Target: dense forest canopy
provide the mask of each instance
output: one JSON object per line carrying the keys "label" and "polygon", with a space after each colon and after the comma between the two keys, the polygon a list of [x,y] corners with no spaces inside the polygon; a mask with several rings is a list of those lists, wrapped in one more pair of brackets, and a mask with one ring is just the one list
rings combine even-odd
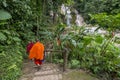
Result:
{"label": "dense forest canopy", "polygon": [[[45,43],[51,40],[55,40],[55,37],[60,35],[61,31],[63,30],[65,26],[64,22],[62,22],[62,16],[61,18],[60,8],[62,4],[66,4],[65,5],[75,9],[83,16],[87,24],[88,23],[95,24],[99,24],[101,28],[102,27],[107,29],[110,28],[109,30],[114,31],[117,29],[120,29],[120,1],[118,0],[0,0],[0,65],[0,80],[17,80],[21,73],[21,69],[23,61],[23,59],[27,57],[25,49],[28,42],[29,41],[35,41],[36,38],[40,39],[43,43]],[[106,45],[102,46],[103,48],[100,47],[104,39],[103,37],[94,35],[95,36],[86,36],[82,33],[76,34],[70,33],[68,37],[72,40],[70,40],[63,42],[67,44],[70,49],[75,48],[71,53],[69,59],[71,58],[74,66],[75,65],[80,64],[79,60],[81,60],[81,64],[82,69],[84,67],[89,69],[94,72],[92,73],[98,74],[103,72],[104,71],[113,77],[120,77],[120,67],[116,64],[120,64],[120,63],[116,61],[120,61],[120,60],[116,58],[119,54],[119,50],[116,48],[112,46],[112,43],[110,43],[111,39],[107,41],[106,40]],[[51,11],[53,12],[53,16],[51,19],[50,12]],[[105,46],[108,46],[108,42],[111,44],[108,48]],[[85,48],[83,48],[83,47],[89,48],[87,52]],[[93,46],[92,41],[92,40],[95,40]],[[95,62],[97,63],[92,63],[93,60],[97,61]],[[81,51],[80,54],[78,49],[82,50]],[[112,62],[110,58],[112,58],[114,62]],[[84,64],[87,60],[89,62],[85,64]],[[107,50],[105,52],[105,49],[109,49]],[[115,52],[117,54],[112,54]],[[74,42],[76,41],[77,45]],[[105,57],[105,56],[109,56],[110,57]],[[58,15],[58,19],[57,17],[56,15]],[[103,53],[101,52],[99,51],[103,51]],[[98,53],[97,55],[94,53]],[[71,39],[76,38],[73,40]],[[113,49],[113,51],[110,50]],[[107,54],[102,54],[105,53]],[[97,59],[99,58],[100,60]],[[101,63],[104,62],[103,64]],[[101,66],[104,65],[106,66]]]}

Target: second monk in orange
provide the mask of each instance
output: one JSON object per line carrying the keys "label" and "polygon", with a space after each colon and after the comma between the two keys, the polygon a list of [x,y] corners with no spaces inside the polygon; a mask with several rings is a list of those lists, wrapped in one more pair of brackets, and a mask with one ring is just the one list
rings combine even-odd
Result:
{"label": "second monk in orange", "polygon": [[[44,58],[44,45],[38,41],[33,45],[33,46],[30,51],[29,58],[30,59],[34,59],[35,61],[36,66],[37,65],[41,65]],[[39,61],[41,62],[38,62]]]}

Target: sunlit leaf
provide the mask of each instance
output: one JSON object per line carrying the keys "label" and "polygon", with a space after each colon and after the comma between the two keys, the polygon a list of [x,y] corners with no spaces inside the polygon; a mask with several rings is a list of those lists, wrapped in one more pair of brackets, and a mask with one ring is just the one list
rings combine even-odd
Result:
{"label": "sunlit leaf", "polygon": [[76,41],[74,40],[72,40],[72,44],[76,47]]}
{"label": "sunlit leaf", "polygon": [[90,44],[93,39],[92,37],[86,36],[85,35],[84,40],[85,45],[86,45]]}
{"label": "sunlit leaf", "polygon": [[17,42],[21,41],[20,38],[16,37],[13,37],[14,42],[15,41],[19,41]]}
{"label": "sunlit leaf", "polygon": [[6,30],[3,30],[1,31],[7,34],[11,34],[10,31]]}
{"label": "sunlit leaf", "polygon": [[0,10],[0,20],[6,20],[12,18],[11,14],[6,11],[2,10]]}
{"label": "sunlit leaf", "polygon": [[102,43],[104,38],[100,37],[102,36],[97,36],[95,40],[96,42],[101,44]]}
{"label": "sunlit leaf", "polygon": [[5,41],[7,38],[1,31],[0,34],[0,41]]}

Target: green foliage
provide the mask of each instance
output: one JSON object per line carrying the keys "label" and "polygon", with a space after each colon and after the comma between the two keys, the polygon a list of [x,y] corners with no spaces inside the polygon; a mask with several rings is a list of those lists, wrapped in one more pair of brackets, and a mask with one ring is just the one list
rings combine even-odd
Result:
{"label": "green foliage", "polygon": [[77,60],[73,60],[75,59],[71,60],[70,64],[69,62],[69,67],[73,69],[76,68],[80,68],[80,62]]}
{"label": "green foliage", "polygon": [[[62,64],[63,63],[63,59],[54,58],[53,62],[59,64],[57,63]],[[59,55],[58,54],[58,56],[59,56]]]}
{"label": "green foliage", "polygon": [[[1,15],[0,26],[0,58],[1,56],[0,60],[2,65],[0,67],[0,79],[3,80],[17,80],[17,78],[20,74],[21,70],[21,65],[23,57],[25,57],[25,48],[29,40],[30,41],[35,41],[36,38],[38,38],[43,41],[46,42],[49,40],[53,40],[54,36],[52,30],[53,28],[54,30],[54,24],[53,26],[52,20],[49,15],[49,11],[51,10],[55,12],[56,12],[60,4],[61,6],[63,0],[60,2],[57,0],[56,1],[50,0],[49,1],[37,0],[0,0],[0,9],[4,11],[0,11]],[[51,8],[49,8],[49,5],[51,5]],[[3,19],[4,17],[4,21]]]}
{"label": "green foliage", "polygon": [[1,10],[0,11],[0,20],[6,20],[11,18],[12,17],[8,12]]}
{"label": "green foliage", "polygon": [[61,23],[62,24],[57,25],[55,31],[54,36],[56,37],[60,37],[60,35],[64,32],[65,28],[65,25]]}
{"label": "green foliage", "polygon": [[[118,57],[120,53],[119,49],[115,47],[112,43],[110,39],[103,37],[100,35],[91,35],[87,34],[84,32],[84,28],[68,29],[71,32],[67,32],[67,30],[65,30],[65,25],[61,24],[56,27],[54,21],[58,22],[55,20],[55,16],[58,12],[58,8],[60,7],[62,3],[71,7],[75,4],[75,6],[79,12],[84,13],[84,15],[87,19],[89,18],[88,13],[93,13],[106,12],[107,14],[98,15],[92,16],[98,24],[106,27],[110,27],[112,29],[118,28],[120,24],[119,20],[120,18],[120,13],[119,15],[120,9],[120,1],[118,0],[110,0],[112,1],[106,0],[51,0],[47,1],[43,0],[0,0],[0,62],[0,80],[17,80],[17,78],[20,74],[21,70],[21,66],[23,58],[25,55],[25,48],[28,41],[35,41],[36,36],[41,40],[45,42],[51,41],[54,45],[55,42],[56,44],[55,37],[60,37],[61,41],[62,42],[60,47],[56,47],[57,45],[54,46],[54,49],[62,49],[67,48],[69,55],[68,57],[71,69],[72,68],[86,68],[97,74],[105,72],[106,75],[106,73],[111,77],[114,73],[117,77],[120,76],[120,62],[119,57]],[[63,62],[62,57],[62,55],[55,55],[55,57],[54,61],[57,63],[61,63]],[[53,20],[49,15],[50,10],[52,10],[54,14]],[[112,15],[115,14],[117,15]]]}
{"label": "green foliage", "polygon": [[[27,3],[27,1],[17,1],[19,0],[10,1],[2,0],[4,1],[0,1],[0,8],[3,10],[0,10],[0,15],[1,13],[0,18],[1,18],[0,21],[0,65],[1,63],[0,68],[0,80],[17,80],[21,73],[21,69],[24,55],[22,54],[25,54],[25,48],[22,46],[26,46],[25,43],[25,39],[28,40],[29,40],[29,37],[25,37],[29,34],[33,33],[32,30],[32,26],[33,25],[29,24],[28,20],[30,20],[30,14],[32,14],[30,10],[30,8]],[[29,30],[32,33],[28,33]],[[34,36],[29,35],[29,36],[33,37]],[[21,43],[24,42],[23,44]],[[26,30],[28,29],[28,31]]]}
{"label": "green foliage", "polygon": [[100,14],[89,15],[91,16],[91,20],[93,20],[97,23],[95,24],[99,24],[101,27],[106,28],[109,30],[113,30],[113,31],[117,29],[120,29],[119,27],[120,25],[120,13],[119,13],[116,15],[108,15],[105,13],[98,13]]}
{"label": "green foliage", "polygon": [[0,34],[0,41],[5,41],[7,38],[1,31]]}
{"label": "green foliage", "polygon": [[18,34],[16,34],[18,33],[12,30],[7,31],[9,30],[1,30],[1,33],[4,34],[5,38],[2,36],[0,44],[0,62],[1,60],[0,65],[1,63],[0,69],[1,73],[0,71],[0,79],[3,80],[18,80],[16,79],[20,76],[21,72],[22,63],[23,59],[23,55],[24,49],[22,45],[21,44],[21,39],[20,39]]}
{"label": "green foliage", "polygon": [[[110,74],[112,73],[118,73],[117,69],[118,69],[120,68],[116,65],[119,65],[120,61],[119,63],[119,59],[118,56],[120,55],[119,51],[120,51],[118,48],[114,47],[114,45],[110,43],[108,39],[108,41],[102,40],[102,43],[97,43],[99,42],[94,41],[94,39],[91,40],[91,36],[90,38],[91,42],[90,40],[89,42],[86,46],[85,44],[86,48],[83,56],[81,56],[81,60],[83,60],[79,62],[83,63],[81,65],[83,64],[83,67],[89,68],[90,69],[95,73],[99,75],[101,73],[105,74],[104,73],[104,72],[108,73],[109,77],[114,75]],[[94,38],[93,36],[92,38]]]}
{"label": "green foliage", "polygon": [[86,29],[82,28],[77,27],[77,29],[72,28],[74,29],[69,30],[69,32],[65,34],[60,34],[62,43],[61,47],[62,49],[67,48],[67,49],[69,52],[68,59],[69,63],[69,67],[72,68],[82,68],[91,70],[91,71],[99,76],[101,76],[106,75],[103,77],[109,79],[107,80],[113,79],[117,77],[119,77],[120,61],[119,54],[120,56],[120,49],[115,46],[114,47],[114,42],[112,41],[112,37],[106,38],[105,36],[97,34],[88,34],[84,32],[85,30]]}
{"label": "green foliage", "polygon": [[[0,70],[1,70],[0,77],[1,80],[9,80],[7,79],[12,80],[17,80],[17,79],[20,75],[21,70],[21,66],[23,58],[22,57],[22,53],[20,51],[20,47],[18,46],[10,46],[12,47],[6,46],[8,47],[4,46],[0,46],[1,48],[0,53],[1,51],[0,56],[0,62],[1,60],[0,65],[1,63]],[[3,49],[5,50],[2,50]]]}
{"label": "green foliage", "polygon": [[120,1],[118,0],[73,0],[75,1],[75,5],[74,5],[77,10],[81,13],[86,20],[89,20],[90,18],[88,14],[96,14],[106,12],[104,13],[111,14],[116,14],[120,13]]}

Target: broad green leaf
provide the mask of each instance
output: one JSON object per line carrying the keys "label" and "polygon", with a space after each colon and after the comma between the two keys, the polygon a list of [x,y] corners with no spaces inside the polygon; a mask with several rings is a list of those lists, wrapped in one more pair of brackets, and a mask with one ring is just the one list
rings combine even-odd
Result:
{"label": "broad green leaf", "polygon": [[103,41],[103,38],[101,36],[97,36],[95,40],[95,42],[100,43],[100,45]]}
{"label": "broad green leaf", "polygon": [[4,8],[5,7],[7,7],[8,6],[6,2],[7,1],[3,1]]}
{"label": "broad green leaf", "polygon": [[86,45],[90,44],[93,39],[92,37],[86,36],[85,35],[84,40],[85,45]]}
{"label": "broad green leaf", "polygon": [[0,26],[1,25],[7,24],[7,22],[0,22]]}
{"label": "broad green leaf", "polygon": [[2,32],[7,34],[11,34],[10,31],[6,30],[2,30]]}
{"label": "broad green leaf", "polygon": [[77,43],[77,44],[79,48],[83,48],[83,43]]}
{"label": "broad green leaf", "polygon": [[0,34],[0,41],[5,41],[7,38],[1,31]]}
{"label": "broad green leaf", "polygon": [[6,20],[12,18],[11,14],[6,11],[2,10],[0,10],[0,20]]}
{"label": "broad green leaf", "polygon": [[75,48],[76,46],[77,45],[75,40],[72,39],[72,43],[74,46]]}

